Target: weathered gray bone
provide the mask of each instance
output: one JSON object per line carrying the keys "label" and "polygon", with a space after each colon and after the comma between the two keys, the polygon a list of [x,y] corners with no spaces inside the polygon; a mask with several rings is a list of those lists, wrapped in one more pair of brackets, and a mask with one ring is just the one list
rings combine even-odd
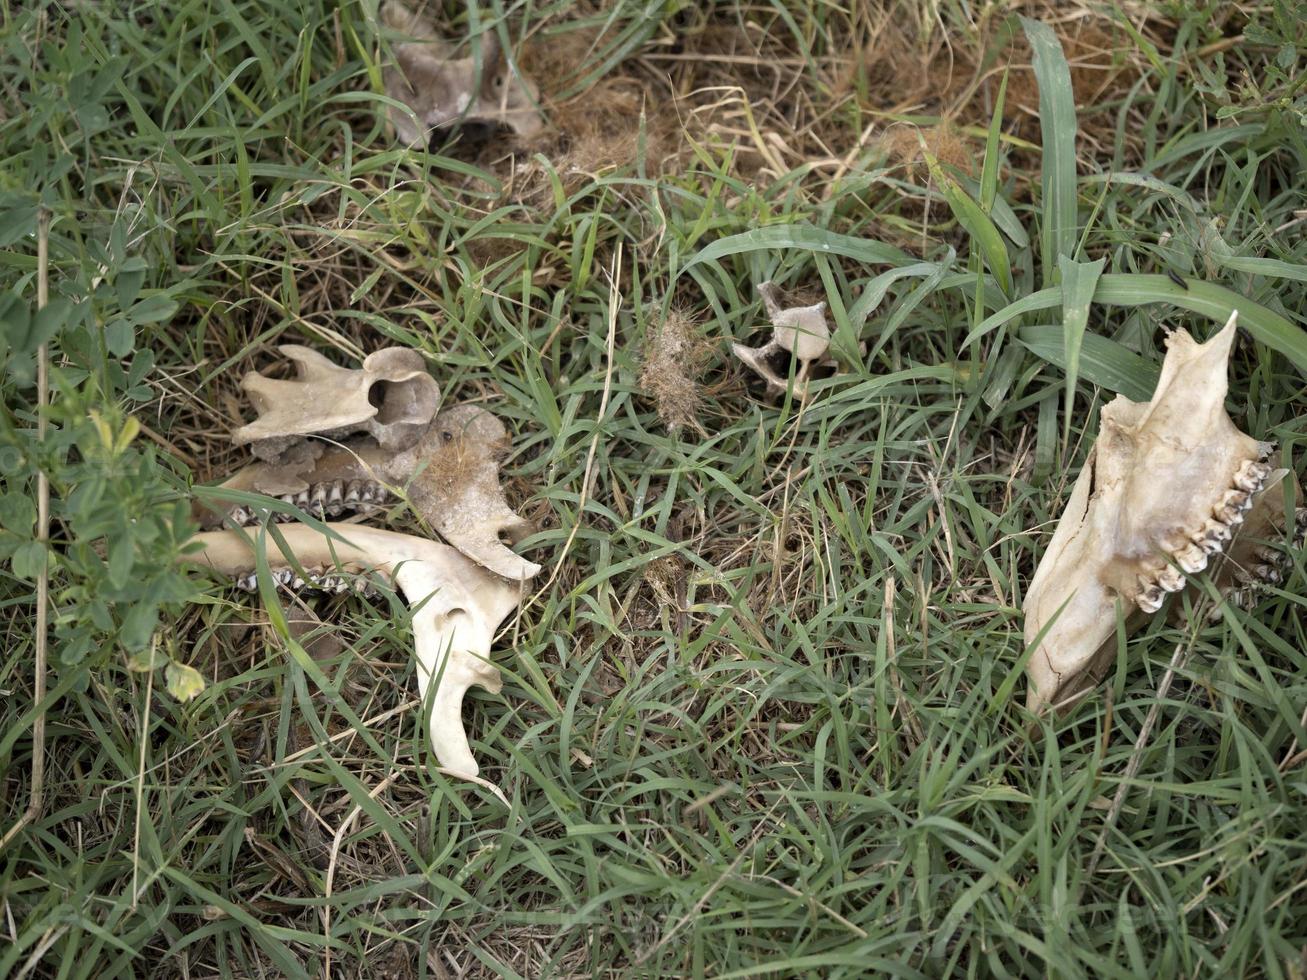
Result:
{"label": "weathered gray bone", "polygon": [[[534,136],[542,128],[538,92],[532,83],[510,68],[494,32],[481,34],[480,57],[452,58],[453,47],[437,34],[431,22],[397,0],[388,0],[381,11],[385,25],[414,39],[394,45],[396,64],[382,74],[387,96],[410,107],[413,114],[392,106],[389,115],[399,140],[408,145],[425,144],[434,132],[462,123],[502,124],[524,139]],[[413,116],[420,122],[415,128]]]}

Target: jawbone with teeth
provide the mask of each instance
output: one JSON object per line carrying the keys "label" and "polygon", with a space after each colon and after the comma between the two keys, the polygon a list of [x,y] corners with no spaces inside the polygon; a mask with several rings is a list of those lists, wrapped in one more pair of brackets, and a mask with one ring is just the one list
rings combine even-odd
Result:
{"label": "jawbone with teeth", "polygon": [[[416,351],[391,347],[371,354],[359,369],[341,368],[308,347],[286,346],[281,351],[297,365],[297,378],[279,379],[252,373],[242,381],[259,417],[233,434],[237,444],[249,444],[256,458],[221,484],[228,491],[275,496],[326,522],[352,512],[371,517],[398,495],[406,498],[429,532],[438,532],[448,543],[356,524],[286,525],[279,529],[279,553],[268,543],[272,584],[282,589],[336,592],[372,584],[360,571],[388,575],[411,604],[420,690],[431,707],[430,735],[439,762],[451,773],[475,777],[477,772],[459,716],[463,696],[472,683],[497,693],[500,673],[487,660],[497,626],[519,602],[525,582],[541,570],[508,547],[530,532],[530,525],[509,507],[499,482],[499,460],[508,446],[507,430],[494,415],[474,404],[439,409],[439,389]],[[197,536],[194,560],[233,578],[239,588],[258,588],[251,536],[240,530],[209,530]],[[196,505],[196,515],[206,528],[262,522],[266,510],[251,500],[247,506]],[[277,536],[260,530],[261,539],[277,543]]]}
{"label": "jawbone with teeth", "polygon": [[[463,696],[473,684],[495,694],[503,687],[499,671],[489,660],[490,648],[498,626],[518,604],[519,586],[483,569],[448,545],[418,537],[354,524],[326,524],[333,537],[301,523],[280,528],[286,551],[281,551],[272,535],[265,536],[273,582],[287,587],[339,591],[354,573],[378,572],[392,579],[412,608],[419,688],[425,706],[430,708],[429,730],[433,749],[442,767],[454,775],[475,777],[479,772],[460,719]],[[200,547],[188,560],[207,566],[247,587],[253,583],[254,540],[238,530],[203,532],[192,539]]]}
{"label": "jawbone with teeth", "polygon": [[1182,329],[1169,336],[1160,378],[1152,400],[1141,404],[1120,395],[1101,410],[1101,432],[1077,481],[1056,530],[1030,584],[1024,605],[1026,644],[1030,647],[1028,707],[1035,712],[1071,705],[1095,686],[1114,655],[1119,606],[1128,633],[1161,608],[1168,594],[1184,590],[1188,578],[1219,562],[1225,567],[1213,569],[1219,588],[1233,588],[1233,580],[1256,576],[1233,566],[1242,555],[1236,539],[1244,525],[1259,536],[1277,528],[1284,501],[1279,486],[1288,471],[1273,470],[1267,459],[1272,447],[1238,431],[1225,411],[1227,363],[1236,332],[1236,315],[1232,315],[1224,328],[1206,343],[1197,343]]}

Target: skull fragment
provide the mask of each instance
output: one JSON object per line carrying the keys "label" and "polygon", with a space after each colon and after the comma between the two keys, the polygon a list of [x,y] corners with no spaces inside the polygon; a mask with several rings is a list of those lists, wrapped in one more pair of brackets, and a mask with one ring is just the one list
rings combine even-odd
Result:
{"label": "skull fragment", "polygon": [[[387,423],[386,400],[378,412],[361,392],[374,391],[370,362],[391,364],[403,353],[421,357],[414,351],[391,347],[368,356],[362,372],[338,368],[307,348],[283,347],[282,351],[314,371],[314,376],[296,381],[273,381],[260,375],[249,375],[244,383],[262,410],[259,420],[237,431],[239,442],[254,441],[260,460],[235,473],[222,487],[274,496],[326,520],[352,512],[375,513],[398,497],[407,496],[417,514],[459,551],[496,574],[515,580],[534,578],[541,566],[517,556],[510,548],[530,533],[530,524],[509,508],[500,485],[498,463],[507,446],[507,430],[490,412],[476,406],[458,405],[435,414],[436,382],[422,370],[429,387],[418,386],[418,376],[403,374],[403,384],[412,386],[393,395],[404,411]],[[206,518],[210,527],[225,517],[238,524],[250,523],[256,516],[249,507],[240,506]],[[340,423],[363,413],[366,408],[375,414],[352,427]],[[363,433],[341,440],[342,433],[361,429]]]}
{"label": "skull fragment", "polygon": [[256,457],[274,460],[303,435],[316,434],[336,438],[359,432],[369,433],[382,448],[397,450],[413,445],[432,420],[440,399],[439,388],[417,351],[390,347],[367,356],[360,371],[341,368],[316,351],[299,345],[283,345],[278,349],[298,367],[298,377],[293,380],[276,380],[251,371],[241,382],[260,418],[232,433],[235,445],[250,445]]}
{"label": "skull fragment", "polygon": [[1185,589],[1188,578],[1212,567],[1214,582],[1226,592],[1266,574],[1267,539],[1283,538],[1283,480],[1291,477],[1268,462],[1272,447],[1238,431],[1224,409],[1228,360],[1236,332],[1236,313],[1212,339],[1200,345],[1183,329],[1170,335],[1157,389],[1147,404],[1119,396],[1101,410],[1101,432],[1072,491],[1063,514],[1028,589],[1024,605],[1026,644],[1030,647],[1028,707],[1033,711],[1067,706],[1092,689],[1113,658],[1118,608],[1129,633],[1162,607],[1168,595]]}
{"label": "skull fragment", "polygon": [[391,106],[390,117],[400,141],[407,145],[424,144],[433,136],[457,126],[506,127],[521,138],[530,138],[540,131],[543,124],[538,107],[540,98],[534,84],[510,68],[494,32],[483,33],[478,54],[454,59],[451,45],[438,36],[432,23],[397,0],[389,0],[381,10],[385,24],[413,39],[394,45],[396,65],[385,70],[383,77],[386,94],[412,111]]}

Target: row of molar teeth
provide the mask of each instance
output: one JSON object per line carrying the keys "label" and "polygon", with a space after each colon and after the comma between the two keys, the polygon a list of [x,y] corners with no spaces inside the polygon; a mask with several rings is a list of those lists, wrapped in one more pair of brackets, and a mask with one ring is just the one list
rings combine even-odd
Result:
{"label": "row of molar teeth", "polygon": [[[290,568],[278,568],[271,571],[271,576],[277,588],[297,592],[304,590],[340,594],[353,589],[367,596],[377,595],[377,591],[367,577],[333,573],[322,574],[321,570],[308,570],[309,578],[305,579]],[[242,591],[253,592],[258,588],[257,571],[252,571],[235,577],[234,585]]]}
{"label": "row of molar teeth", "polygon": [[[392,496],[381,482],[354,480],[349,481],[337,480],[314,485],[295,494],[284,494],[278,498],[303,510],[321,516],[335,517],[343,513],[370,509],[386,502]],[[238,506],[228,511],[227,516],[231,522],[238,526],[248,526],[256,522],[261,516],[260,512],[244,506]],[[291,514],[275,513],[272,518],[278,523],[294,519]]]}
{"label": "row of molar teeth", "polygon": [[1174,564],[1169,564],[1152,579],[1141,578],[1137,604],[1142,611],[1149,614],[1157,613],[1164,601],[1166,594],[1181,591],[1186,585],[1186,575],[1197,574],[1205,569],[1212,557],[1222,552],[1232,539],[1235,528],[1242,524],[1252,505],[1254,496],[1263,486],[1271,471],[1263,453],[1263,460],[1245,460],[1232,480],[1236,488],[1226,492],[1200,530],[1191,536],[1189,542],[1171,553]]}

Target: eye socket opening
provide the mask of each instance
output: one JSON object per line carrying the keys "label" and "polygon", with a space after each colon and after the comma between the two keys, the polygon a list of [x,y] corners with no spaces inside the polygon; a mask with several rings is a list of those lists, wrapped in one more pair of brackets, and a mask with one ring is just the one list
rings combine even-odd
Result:
{"label": "eye socket opening", "polygon": [[370,405],[377,409],[377,420],[383,424],[410,421],[419,413],[424,393],[420,382],[416,378],[407,381],[395,382],[379,380],[372,384],[368,391],[368,400]]}

